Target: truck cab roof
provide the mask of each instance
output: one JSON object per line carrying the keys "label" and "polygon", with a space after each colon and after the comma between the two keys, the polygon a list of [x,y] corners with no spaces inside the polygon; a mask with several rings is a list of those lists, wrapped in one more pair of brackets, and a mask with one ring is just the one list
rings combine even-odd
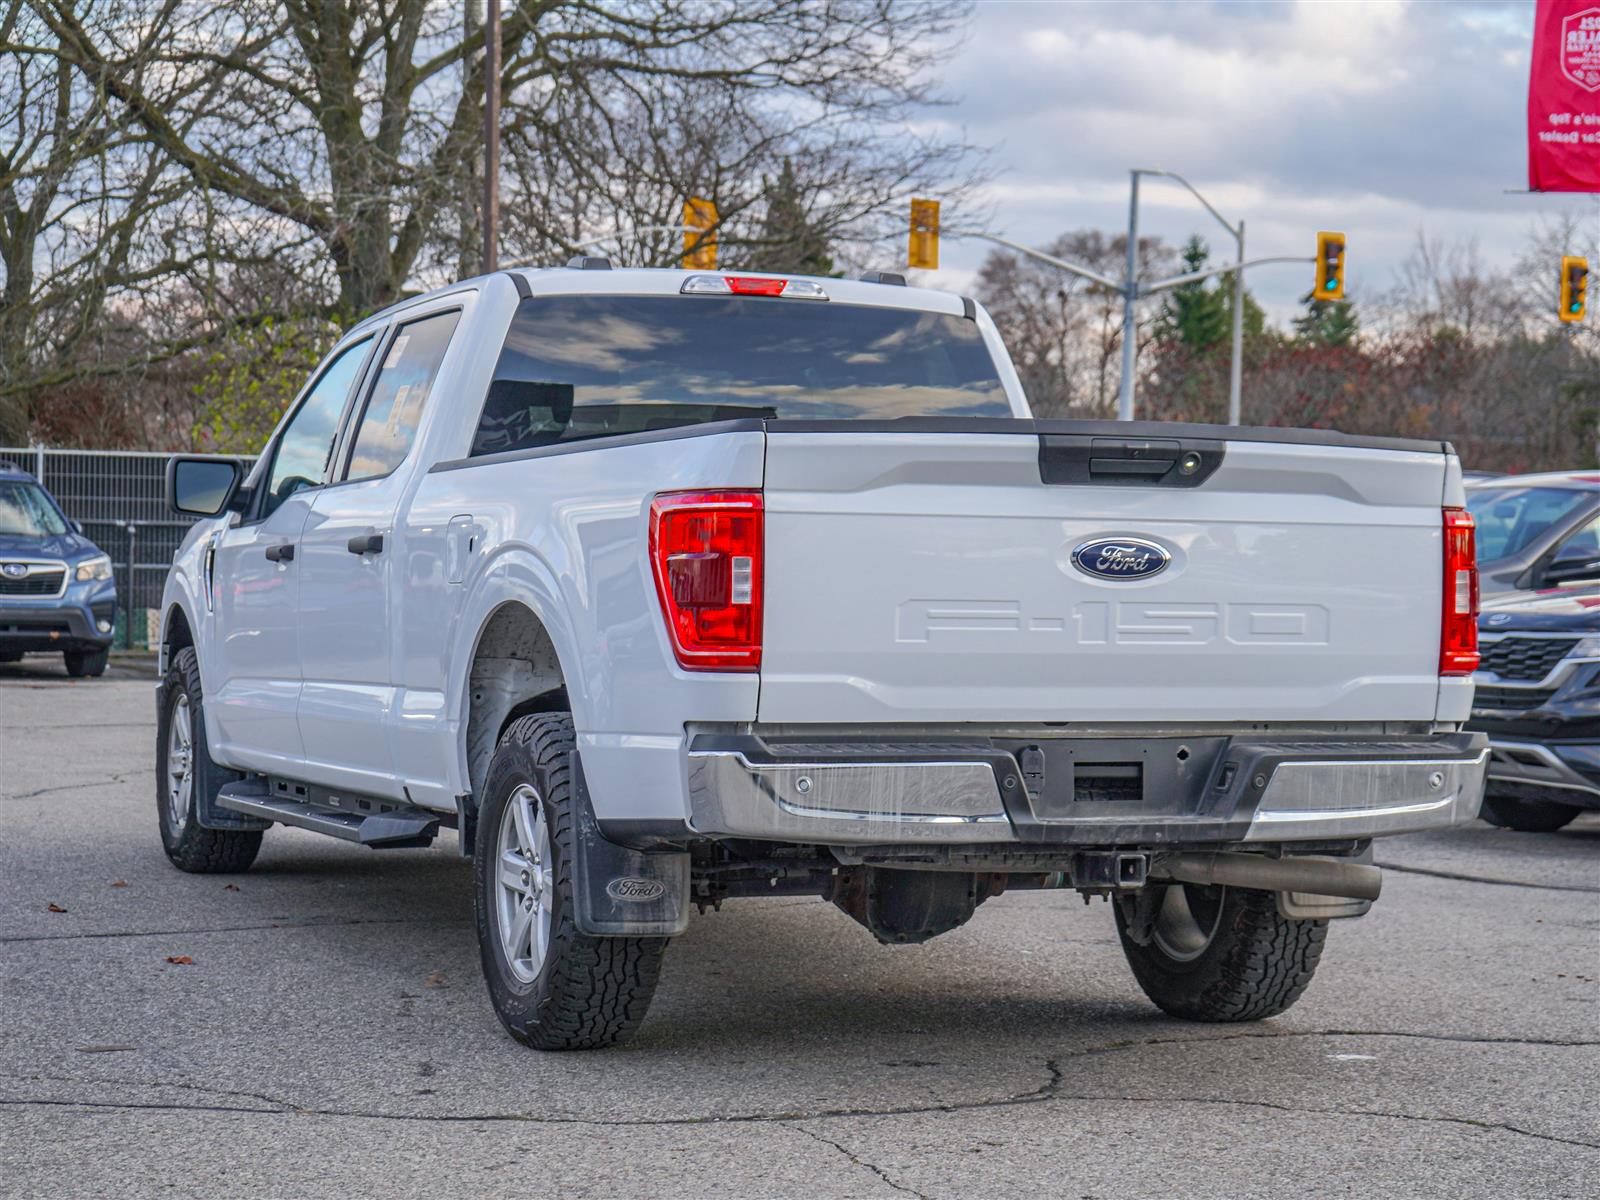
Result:
{"label": "truck cab roof", "polygon": [[830,302],[962,315],[976,319],[978,306],[969,298],[951,292],[907,285],[899,274],[873,271],[857,280],[804,274],[727,270],[687,270],[679,268],[613,267],[607,259],[589,256],[574,259],[572,265],[545,267],[517,266],[469,278],[406,299],[377,312],[353,327],[350,333],[388,320],[398,313],[451,293],[476,289],[496,278],[509,278],[523,299],[539,295],[682,295],[686,282],[694,278],[751,281],[802,281],[818,289],[821,295],[811,296],[750,294],[752,298],[804,304]]}

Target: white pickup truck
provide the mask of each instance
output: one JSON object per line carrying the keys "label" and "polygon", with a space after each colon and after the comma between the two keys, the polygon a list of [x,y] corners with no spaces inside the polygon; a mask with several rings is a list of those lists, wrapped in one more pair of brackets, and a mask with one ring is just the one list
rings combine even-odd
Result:
{"label": "white pickup truck", "polygon": [[448,827],[475,862],[477,932],[493,1007],[513,1036],[545,1050],[610,1045],[643,1019],[669,938],[729,896],[825,896],[884,943],[917,943],[956,927],[1006,889],[1059,888],[1108,897],[1132,972],[1156,1005],[1197,1021],[1252,1020],[1282,1012],[1310,982],[1330,919],[1364,913],[1380,887],[1371,838],[1469,821],[1480,807],[1487,743],[1466,731],[1476,660],[1476,577],[1459,464],[1448,445],[1313,431],[1033,420],[994,324],[975,303],[882,274],[851,280],[614,269],[602,258],[559,269],[502,271],[403,302],[353,327],[312,377],[248,476],[230,459],[175,457],[168,472],[171,503],[201,517],[176,557],[164,594],[157,806],[165,851],[183,871],[242,871],[276,822],[375,847],[423,846]]}

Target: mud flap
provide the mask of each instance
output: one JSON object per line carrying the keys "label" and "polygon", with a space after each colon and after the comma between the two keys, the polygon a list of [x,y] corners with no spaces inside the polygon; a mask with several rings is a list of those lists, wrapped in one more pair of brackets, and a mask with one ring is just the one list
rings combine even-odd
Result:
{"label": "mud flap", "polygon": [[[218,767],[214,764],[198,763],[194,774],[195,816],[197,823],[204,829],[242,831],[263,831],[271,828],[272,822],[222,808],[217,805],[216,798],[223,785],[243,779],[240,773]],[[167,698],[167,682],[163,679],[157,683],[155,691],[158,722],[165,709]],[[266,795],[265,783],[261,783],[261,795]]]}
{"label": "mud flap", "polygon": [[574,922],[581,933],[593,936],[675,936],[684,932],[688,921],[690,869],[688,851],[671,850],[645,852],[616,844],[602,835],[595,817],[579,755],[574,752],[575,812],[573,881],[575,905]]}

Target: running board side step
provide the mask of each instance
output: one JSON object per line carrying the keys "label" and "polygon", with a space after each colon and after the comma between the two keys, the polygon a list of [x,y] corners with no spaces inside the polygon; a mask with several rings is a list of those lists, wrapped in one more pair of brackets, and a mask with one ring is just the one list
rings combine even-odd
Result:
{"label": "running board side step", "polygon": [[[409,848],[430,846],[436,835],[443,815],[364,797],[328,797],[339,805],[364,804],[377,811],[363,812],[344,807],[324,806],[269,793],[269,783],[259,779],[247,779],[223,785],[215,799],[218,807],[262,819],[293,826],[375,848]],[[293,784],[302,794],[310,790]]]}

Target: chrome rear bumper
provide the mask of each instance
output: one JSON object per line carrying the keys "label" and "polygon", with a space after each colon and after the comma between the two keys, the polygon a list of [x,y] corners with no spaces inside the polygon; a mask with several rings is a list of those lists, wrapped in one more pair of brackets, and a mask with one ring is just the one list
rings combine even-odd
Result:
{"label": "chrome rear bumper", "polygon": [[1151,765],[1146,792],[1083,800],[1045,783],[1040,746],[986,740],[913,743],[769,742],[754,735],[696,738],[687,754],[692,829],[703,836],[839,845],[1044,843],[1082,845],[1163,845],[1344,840],[1448,827],[1474,819],[1481,801],[1489,750],[1482,734],[1450,734],[1428,739],[1275,743],[1224,738],[1188,740],[1198,749],[1181,756],[1199,769],[1156,771],[1178,739],[1050,740],[1056,763],[1111,754]]}

